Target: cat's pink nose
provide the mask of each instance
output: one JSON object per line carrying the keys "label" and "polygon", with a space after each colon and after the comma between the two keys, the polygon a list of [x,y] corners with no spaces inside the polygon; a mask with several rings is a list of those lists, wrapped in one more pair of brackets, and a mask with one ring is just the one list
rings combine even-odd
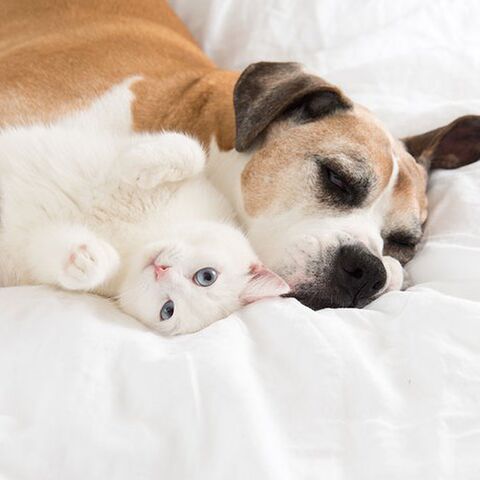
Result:
{"label": "cat's pink nose", "polygon": [[156,278],[156,280],[158,280],[163,276],[164,276],[167,271],[170,267],[168,266],[163,265],[159,265],[153,264]]}

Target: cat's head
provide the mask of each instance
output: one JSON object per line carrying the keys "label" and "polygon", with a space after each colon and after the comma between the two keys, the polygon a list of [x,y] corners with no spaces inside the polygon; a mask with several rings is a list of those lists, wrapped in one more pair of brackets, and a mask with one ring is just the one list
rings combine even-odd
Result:
{"label": "cat's head", "polygon": [[248,241],[240,231],[230,226],[216,223],[204,222],[177,228],[161,241],[146,246],[143,251],[131,258],[121,287],[118,302],[123,310],[164,335],[172,335],[195,332],[220,319],[224,318],[242,306],[266,297],[278,296],[289,292],[289,287],[279,276],[259,264],[258,260]]}

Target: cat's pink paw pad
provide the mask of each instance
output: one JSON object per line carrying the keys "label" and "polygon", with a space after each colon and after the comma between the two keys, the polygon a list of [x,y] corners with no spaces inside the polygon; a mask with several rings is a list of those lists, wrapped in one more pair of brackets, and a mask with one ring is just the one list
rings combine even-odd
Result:
{"label": "cat's pink paw pad", "polygon": [[102,284],[107,278],[118,266],[118,255],[114,249],[105,242],[98,241],[87,244],[80,244],[71,249],[59,280],[62,287],[71,290],[90,290]]}

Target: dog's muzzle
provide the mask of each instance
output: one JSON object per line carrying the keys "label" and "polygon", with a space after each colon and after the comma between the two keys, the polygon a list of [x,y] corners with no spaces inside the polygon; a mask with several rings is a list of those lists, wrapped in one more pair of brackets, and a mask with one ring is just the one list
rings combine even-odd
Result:
{"label": "dog's muzzle", "polygon": [[385,286],[387,279],[387,273],[382,261],[361,244],[339,246],[329,267],[320,264],[311,281],[293,287],[293,292],[289,295],[296,298],[305,305],[315,310],[331,307],[335,308],[344,307],[362,307],[372,301],[375,297]]}

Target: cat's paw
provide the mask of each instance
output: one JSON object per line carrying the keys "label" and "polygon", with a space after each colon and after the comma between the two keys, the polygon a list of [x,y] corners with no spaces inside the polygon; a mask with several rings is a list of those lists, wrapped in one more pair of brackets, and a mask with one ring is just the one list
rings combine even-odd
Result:
{"label": "cat's paw", "polygon": [[199,143],[191,137],[177,133],[164,133],[149,136],[131,146],[123,155],[125,169],[122,177],[129,183],[144,189],[151,189],[163,183],[180,181],[198,174],[203,170],[205,163],[205,152]]}
{"label": "cat's paw", "polygon": [[68,251],[66,260],[58,279],[60,286],[69,290],[90,290],[102,284],[118,267],[119,259],[118,255],[114,248],[107,243],[100,240],[92,240],[88,242],[76,245]]}

